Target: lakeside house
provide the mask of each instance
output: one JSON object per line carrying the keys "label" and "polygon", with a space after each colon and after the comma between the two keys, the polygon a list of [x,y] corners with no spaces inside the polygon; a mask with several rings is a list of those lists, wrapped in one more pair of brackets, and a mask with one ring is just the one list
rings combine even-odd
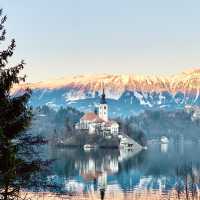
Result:
{"label": "lakeside house", "polygon": [[89,112],[85,113],[83,117],[80,120],[75,126],[75,129],[79,130],[83,130],[88,132],[90,134],[101,134],[104,136],[118,136],[119,132],[119,125],[116,121],[109,119],[109,107],[106,101],[106,97],[104,89],[103,88],[103,92],[101,96],[100,103],[98,107],[98,111],[96,112]]}

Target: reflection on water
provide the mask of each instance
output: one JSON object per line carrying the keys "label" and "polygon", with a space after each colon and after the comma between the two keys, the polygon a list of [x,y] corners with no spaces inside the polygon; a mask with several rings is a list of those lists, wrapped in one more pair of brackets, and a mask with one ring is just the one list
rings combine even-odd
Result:
{"label": "reflection on water", "polygon": [[200,159],[199,161],[200,145],[197,143],[188,141],[176,142],[171,141],[167,144],[154,143],[150,145],[147,151],[137,152],[132,151],[104,150],[97,150],[89,152],[85,152],[80,149],[50,149],[50,157],[56,160],[52,168],[52,176],[48,178],[60,184],[60,192],[67,192],[73,194],[98,194],[99,198],[104,199],[112,194],[124,195],[126,194],[145,193],[145,191],[155,191],[161,194],[165,194],[169,192],[176,191],[177,196],[183,194],[190,195],[196,195],[200,185]]}
{"label": "reflection on water", "polygon": [[161,152],[166,153],[167,153],[168,149],[168,143],[161,143],[160,147],[161,145]]}

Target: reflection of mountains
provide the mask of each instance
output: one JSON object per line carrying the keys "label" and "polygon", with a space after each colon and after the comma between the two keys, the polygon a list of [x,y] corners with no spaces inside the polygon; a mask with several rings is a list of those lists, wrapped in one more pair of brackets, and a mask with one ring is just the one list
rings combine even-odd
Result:
{"label": "reflection of mountains", "polygon": [[190,181],[194,181],[199,184],[200,182],[200,162],[199,158],[200,150],[200,146],[196,143],[189,143],[185,142],[188,144],[183,144],[177,143],[169,144],[167,148],[167,152],[163,150],[162,145],[158,144],[151,146],[148,151],[142,153],[137,156],[137,159],[133,158],[125,162],[121,163],[121,169],[119,169],[120,172],[117,177],[118,182],[124,191],[136,189],[146,189],[169,190],[175,188],[175,187],[179,181],[184,185],[185,177],[189,178],[188,184]]}
{"label": "reflection of mountains", "polygon": [[143,151],[135,155],[135,152],[120,152],[117,150],[101,150],[89,152],[85,152],[79,149],[68,149],[56,151],[53,151],[52,158],[58,158],[54,164],[54,168],[52,172],[64,180],[65,188],[72,180],[77,183],[82,184],[82,191],[88,191],[88,185],[93,188],[95,188],[95,183],[98,187],[102,187],[106,188],[106,185],[116,185],[124,191],[136,189],[159,189],[166,190],[174,188],[177,183],[177,180],[184,180],[185,175],[191,176],[197,182],[199,181],[200,167],[200,161],[198,161],[198,156],[200,152],[200,146],[196,144],[187,145],[173,144],[169,144],[167,151],[161,152],[162,149],[159,144],[154,144],[147,151]]}

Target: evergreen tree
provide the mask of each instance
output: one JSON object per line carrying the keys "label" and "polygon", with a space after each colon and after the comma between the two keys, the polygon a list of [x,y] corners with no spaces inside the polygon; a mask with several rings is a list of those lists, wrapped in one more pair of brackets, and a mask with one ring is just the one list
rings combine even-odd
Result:
{"label": "evergreen tree", "polygon": [[[25,81],[26,76],[20,76],[19,74],[23,69],[25,64],[23,60],[15,66],[9,66],[9,59],[13,54],[16,46],[14,38],[8,47],[4,50],[0,50],[0,124],[1,134],[3,134],[2,138],[8,142],[20,135],[25,129],[28,125],[31,119],[32,114],[31,113],[31,108],[26,105],[30,97],[31,91],[28,89],[25,90],[23,94],[13,97],[11,94],[11,90],[14,84],[18,84]],[[0,10],[0,44],[5,40],[6,32],[4,25],[6,21],[7,17],[2,15],[2,10]]]}
{"label": "evergreen tree", "polygon": [[[25,134],[26,129],[30,123],[32,116],[32,112],[31,108],[27,104],[31,94],[31,91],[28,89],[24,90],[23,94],[19,94],[14,96],[11,91],[13,86],[20,83],[25,81],[26,76],[21,76],[20,73],[23,69],[25,64],[23,60],[15,66],[9,66],[9,60],[12,56],[16,46],[14,38],[8,46],[7,49],[1,50],[0,48],[0,199],[8,200],[11,199],[19,199],[20,188],[30,187],[34,186],[35,187],[40,184],[39,179],[32,175],[34,172],[34,174],[38,171],[43,167],[45,163],[38,157],[33,155],[34,146],[45,142],[43,138],[34,136],[34,137],[29,134]],[[6,21],[7,17],[3,15],[2,10],[0,10],[0,45],[5,41],[6,37],[6,31],[4,25]]]}

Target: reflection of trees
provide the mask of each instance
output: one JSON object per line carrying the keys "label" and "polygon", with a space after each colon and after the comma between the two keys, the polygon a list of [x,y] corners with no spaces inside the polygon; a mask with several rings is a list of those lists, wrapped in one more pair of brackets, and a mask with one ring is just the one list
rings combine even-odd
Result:
{"label": "reflection of trees", "polygon": [[[52,159],[55,159],[54,165],[54,169],[53,174],[61,177],[65,177],[65,180],[73,179],[79,175],[87,182],[88,180],[91,184],[94,180],[99,182],[99,178],[106,173],[108,176],[112,176],[116,178],[120,182],[118,178],[124,171],[128,173],[134,166],[139,168],[144,160],[144,154],[147,152],[142,152],[137,154],[133,157],[124,161],[119,160],[120,155],[120,151],[118,150],[99,149],[95,151],[85,152],[80,149],[53,149],[51,156]],[[127,183],[127,177],[125,177],[126,181]],[[94,186],[95,188],[95,183]]]}
{"label": "reflection of trees", "polygon": [[141,152],[137,154],[129,159],[125,161],[120,163],[119,167],[119,171],[125,171],[127,172],[133,168],[137,168],[139,169],[142,165],[146,157],[146,153],[148,152],[144,151],[141,151]]}
{"label": "reflection of trees", "polygon": [[119,163],[119,172],[117,173],[117,177],[116,177],[119,184],[124,191],[129,190],[131,190],[134,186],[138,184],[140,180],[138,176],[132,176],[134,175],[130,172],[134,170],[139,170],[143,167],[145,159],[146,159],[147,155],[146,156],[147,152],[146,151],[142,151],[137,154],[129,159]]}
{"label": "reflection of trees", "polygon": [[14,148],[10,147],[9,148],[1,149],[0,160],[0,191],[1,199],[14,199],[15,196],[17,198],[19,193],[20,185],[17,184],[19,183],[14,180],[16,180],[17,172],[16,166],[20,163],[22,162],[16,158],[16,156]]}
{"label": "reflection of trees", "polygon": [[[22,144],[20,141],[18,144],[14,144],[8,141],[1,138],[0,159],[0,199],[8,200],[12,199],[16,199],[20,198],[20,193],[21,189],[26,190],[30,189],[39,190],[42,188],[44,189],[48,187],[48,184],[46,179],[47,175],[47,171],[46,170],[49,162],[41,160],[35,152],[33,152],[33,143],[31,146],[30,141],[31,143],[40,142],[35,138],[31,138],[30,136],[29,141],[30,146],[26,146],[26,151],[24,151],[25,144]],[[41,143],[42,145],[42,140]]]}
{"label": "reflection of trees", "polygon": [[150,187],[159,188],[160,190],[159,182],[163,180],[163,185],[162,190],[172,190],[175,188],[177,192],[177,196],[181,197],[181,195],[186,196],[183,198],[191,198],[196,196],[197,192],[200,182],[200,162],[198,162],[197,157],[199,153],[197,148],[196,153],[192,153],[188,151],[187,150],[183,156],[181,152],[178,156],[174,151],[174,149],[170,149],[171,152],[163,154],[157,149],[151,150],[141,152],[133,157],[126,161],[119,163],[119,171],[116,177],[121,187],[124,191],[128,190],[132,190],[133,188],[138,186],[140,182],[142,177],[150,178],[147,180],[148,184],[148,189],[153,189]]}
{"label": "reflection of trees", "polygon": [[183,195],[187,200],[191,198],[192,199],[197,199],[198,191],[198,186],[200,182],[200,167],[199,165],[195,165],[195,167],[192,163],[188,163],[176,168],[176,186],[175,188],[177,192],[177,196],[180,200]]}
{"label": "reflection of trees", "polygon": [[[131,191],[135,188],[140,187],[144,190],[143,186],[147,189],[159,189],[163,192],[171,191],[177,190],[177,195],[181,198],[184,194],[184,199],[189,198],[196,197],[197,191],[200,181],[200,164],[195,156],[199,154],[198,149],[191,156],[190,149],[183,154],[175,154],[175,150],[170,147],[168,152],[165,154],[159,151],[159,144],[154,150],[150,149],[147,151],[143,151],[128,159],[118,161],[118,171],[115,171],[114,176],[109,171],[107,160],[114,160],[120,157],[119,150],[100,150],[85,152],[79,149],[63,149],[57,151],[53,150],[52,158],[59,158],[55,162],[54,174],[61,177],[65,176],[67,181],[70,179],[72,180],[76,180],[77,176],[81,175],[81,180],[85,183],[84,186],[87,187],[87,184],[93,184],[95,191],[99,190],[99,177],[105,173],[92,173],[99,171],[101,164],[105,164],[103,170],[105,170],[108,176],[108,185],[111,178],[115,183],[117,182],[123,191]],[[139,185],[145,180],[146,185]],[[89,163],[91,163],[91,167],[87,167]],[[86,192],[87,188],[84,188]]]}

